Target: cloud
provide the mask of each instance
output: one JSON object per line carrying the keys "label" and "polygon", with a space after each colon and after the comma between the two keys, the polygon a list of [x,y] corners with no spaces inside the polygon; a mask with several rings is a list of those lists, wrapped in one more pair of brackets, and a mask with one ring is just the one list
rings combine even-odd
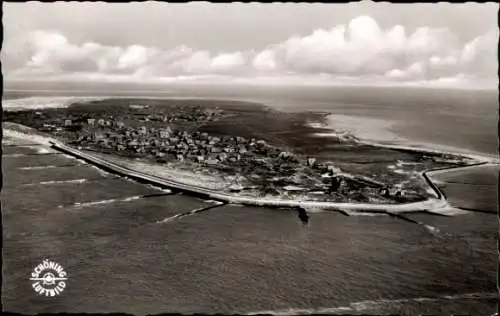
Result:
{"label": "cloud", "polygon": [[270,45],[259,51],[240,51],[215,53],[203,50],[197,50],[181,45],[168,50],[138,45],[133,45],[126,47],[110,46],[89,42],[80,45],[73,43],[60,32],[39,30],[21,38],[12,39],[6,42],[2,51],[2,60],[7,78],[40,78],[50,76],[92,78],[115,78],[119,76],[133,80],[165,80],[193,78],[225,78],[229,77],[248,78],[280,77],[291,75],[307,78],[342,78],[374,78],[391,81],[435,81],[444,78],[464,77],[497,79],[497,57],[498,27],[465,43],[461,43],[450,29],[421,27],[411,32],[399,24],[387,29],[382,29],[375,20],[367,16],[360,16],[345,24],[335,26],[329,29],[319,29],[306,36],[293,36],[281,42]]}

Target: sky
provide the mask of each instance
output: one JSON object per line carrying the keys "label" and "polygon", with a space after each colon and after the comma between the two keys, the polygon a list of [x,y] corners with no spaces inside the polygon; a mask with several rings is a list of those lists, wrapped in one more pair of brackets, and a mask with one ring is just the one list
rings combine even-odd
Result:
{"label": "sky", "polygon": [[444,86],[475,86],[498,87],[498,64],[497,51],[499,34],[497,16],[499,7],[497,3],[429,4],[399,4],[363,2],[346,4],[271,4],[249,3],[214,4],[201,2],[180,4],[170,4],[161,2],[123,3],[58,2],[52,3],[29,2],[21,3],[3,3],[4,40],[1,55],[3,76],[5,81],[52,81],[133,82],[169,83],[190,82],[200,83],[223,82],[249,84],[348,84],[393,85],[406,84]]}

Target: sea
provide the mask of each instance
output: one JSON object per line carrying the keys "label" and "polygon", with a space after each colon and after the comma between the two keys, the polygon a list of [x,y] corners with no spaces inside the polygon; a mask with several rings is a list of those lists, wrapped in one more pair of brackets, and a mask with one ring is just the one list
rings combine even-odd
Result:
{"label": "sea", "polygon": [[498,90],[477,90],[407,87],[367,87],[309,86],[297,87],[278,86],[268,87],[232,85],[228,86],[188,86],[170,88],[150,87],[146,86],[134,89],[115,87],[89,87],[85,89],[14,89],[3,91],[3,109],[18,107],[24,108],[65,106],[76,100],[88,100],[112,97],[169,98],[200,98],[242,100],[262,103],[281,111],[316,111],[330,113],[328,124],[331,128],[351,131],[360,138],[380,142],[419,145],[426,147],[456,149],[463,152],[478,153],[498,157],[498,126],[499,113]]}
{"label": "sea", "polygon": [[[193,313],[348,314],[458,314],[492,315],[496,311],[498,255],[497,251],[498,217],[497,212],[498,164],[436,175],[435,180],[455,207],[466,211],[450,216],[411,213],[404,215],[414,222],[369,213],[352,216],[318,210],[310,215],[310,223],[305,227],[294,212],[239,206],[224,206],[162,226],[143,226],[124,233],[119,225],[130,222],[121,208],[98,209],[82,217],[81,222],[71,221],[73,229],[114,224],[121,235],[105,236],[113,243],[97,246],[102,234],[97,231],[81,240],[66,239],[61,249],[73,249],[70,256],[83,258],[79,266],[86,277],[97,276],[86,283],[82,278],[72,293],[73,312],[127,312],[138,314],[169,312]],[[26,108],[63,107],[76,101],[120,97],[147,98],[200,98],[241,100],[262,103],[281,111],[320,111],[328,114],[324,125],[336,130],[346,130],[364,140],[387,144],[407,145],[469,153],[494,158],[498,157],[498,91],[437,89],[410,87],[264,87],[231,85],[227,86],[137,87],[120,89],[115,86],[81,89],[12,89],[4,91],[2,105],[4,110]],[[44,303],[42,310],[28,309],[12,300],[11,305],[19,312],[61,311]],[[149,214],[162,211],[160,203],[144,202],[140,209]],[[188,209],[189,199],[185,196],[177,205]]]}

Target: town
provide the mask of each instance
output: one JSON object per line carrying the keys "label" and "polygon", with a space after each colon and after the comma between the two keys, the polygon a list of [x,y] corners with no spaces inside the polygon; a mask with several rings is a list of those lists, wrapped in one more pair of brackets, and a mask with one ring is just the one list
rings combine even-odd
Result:
{"label": "town", "polygon": [[232,136],[215,136],[186,127],[182,123],[200,124],[204,122],[216,120],[225,115],[220,111],[201,109],[194,107],[164,114],[148,110],[148,106],[131,104],[126,112],[120,114],[105,112],[92,116],[85,112],[43,111],[24,111],[18,115],[11,115],[10,119],[50,134],[79,149],[105,153],[130,158],[145,158],[157,164],[173,163],[186,165],[193,169],[204,167],[219,173],[237,175],[244,180],[232,185],[229,190],[234,193],[245,193],[246,189],[253,188],[265,195],[297,197],[306,195],[316,200],[325,200],[382,201],[386,203],[395,203],[410,200],[417,200],[422,197],[397,187],[391,187],[372,179],[345,174],[331,162],[320,162],[314,157],[301,157],[291,152],[276,147],[261,139]]}

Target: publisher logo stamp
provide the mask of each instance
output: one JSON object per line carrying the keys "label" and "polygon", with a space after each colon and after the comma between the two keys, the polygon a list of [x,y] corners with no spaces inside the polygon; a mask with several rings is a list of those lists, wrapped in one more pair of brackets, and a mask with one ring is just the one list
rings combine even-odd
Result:
{"label": "publisher logo stamp", "polygon": [[32,281],[32,286],[35,292],[40,295],[53,297],[58,295],[62,293],[66,286],[67,274],[63,267],[59,264],[53,261],[45,259],[33,269],[30,280]]}

